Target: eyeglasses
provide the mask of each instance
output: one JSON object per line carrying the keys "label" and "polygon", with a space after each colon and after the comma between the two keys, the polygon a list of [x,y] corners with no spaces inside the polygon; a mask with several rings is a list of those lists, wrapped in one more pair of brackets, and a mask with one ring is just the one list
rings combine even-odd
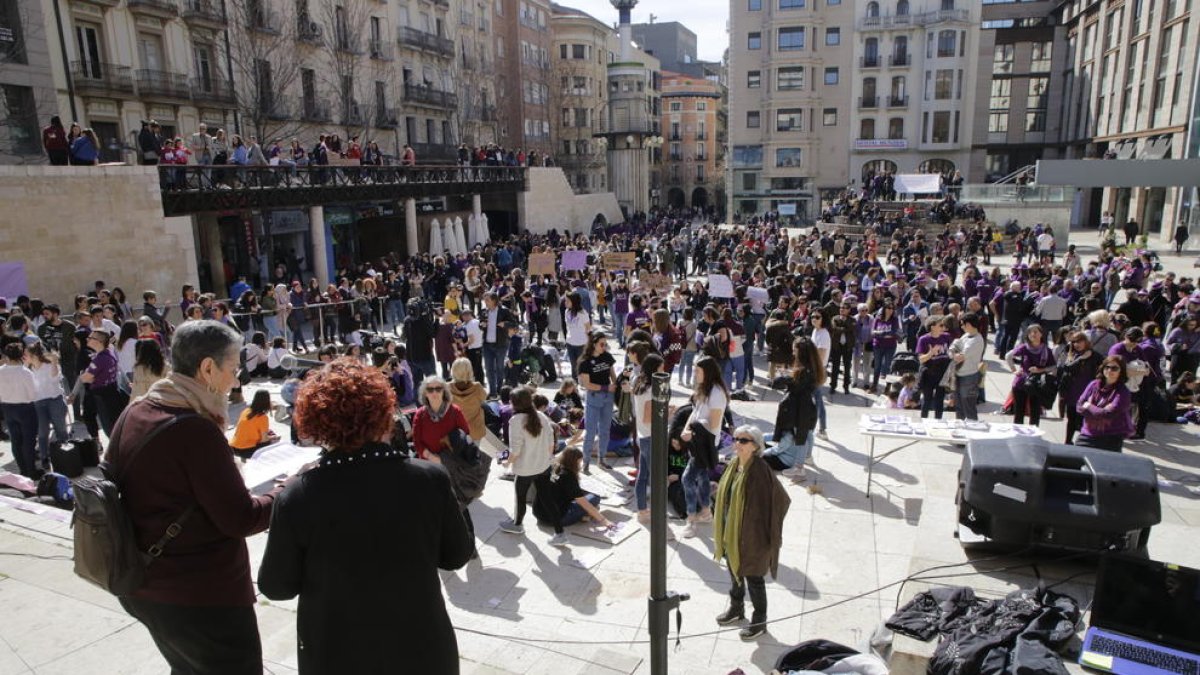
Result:
{"label": "eyeglasses", "polygon": [[753,444],[756,442],[750,438],[740,437],[734,439],[735,443],[740,444]]}
{"label": "eyeglasses", "polygon": [[438,386],[439,387],[427,387],[426,390],[427,393],[440,393],[444,391],[442,387]]}
{"label": "eyeglasses", "polygon": [[1118,372],[1120,371],[1120,367],[1116,365],[1107,365],[1103,367],[1104,372],[1105,371],[1113,371]]}

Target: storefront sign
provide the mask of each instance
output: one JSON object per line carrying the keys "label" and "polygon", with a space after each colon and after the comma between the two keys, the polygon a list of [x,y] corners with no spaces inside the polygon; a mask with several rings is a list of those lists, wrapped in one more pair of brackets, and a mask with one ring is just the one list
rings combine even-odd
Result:
{"label": "storefront sign", "polygon": [[432,200],[428,201],[417,201],[416,206],[418,213],[425,214],[445,211],[445,205],[444,200]]}
{"label": "storefront sign", "polygon": [[355,219],[353,213],[348,209],[341,208],[337,209],[332,209],[326,208],[324,214],[324,219],[326,224],[330,226],[347,225],[353,223]]}
{"label": "storefront sign", "polygon": [[778,208],[779,215],[793,216],[796,215],[796,204],[792,203],[787,203],[783,204],[780,204]]}
{"label": "storefront sign", "polygon": [[906,139],[856,139],[854,142],[854,149],[859,150],[902,150],[907,149],[908,144]]}
{"label": "storefront sign", "polygon": [[535,253],[528,256],[528,272],[530,276],[539,275],[556,275],[556,253]]}
{"label": "storefront sign", "polygon": [[302,210],[285,210],[269,212],[270,224],[270,231],[272,235],[290,234],[307,232],[309,228],[309,221],[307,213]]}
{"label": "storefront sign", "polygon": [[613,271],[633,271],[636,267],[636,253],[632,252],[609,252],[603,254],[602,259],[603,266],[606,270]]}

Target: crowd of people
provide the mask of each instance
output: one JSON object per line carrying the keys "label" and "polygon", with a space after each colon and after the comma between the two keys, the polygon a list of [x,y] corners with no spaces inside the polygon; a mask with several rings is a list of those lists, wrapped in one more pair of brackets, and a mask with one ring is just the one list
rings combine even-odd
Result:
{"label": "crowd of people", "polygon": [[[141,538],[153,542],[186,502],[195,501],[205,513],[125,609],[148,626],[169,662],[251,663],[259,657],[244,536],[272,525],[258,586],[267,598],[301,597],[302,670],[323,673],[352,651],[356,660],[397,650],[396,629],[427,646],[428,668],[446,673],[455,646],[433,571],[459,567],[477,555],[470,512],[494,460],[514,480],[514,510],[500,529],[523,536],[531,486],[534,519],[554,531],[553,545],[569,544],[564,529],[585,518],[602,527],[611,523],[580,482],[595,464],[607,471],[610,450],[632,454],[636,516],[649,519],[651,380],[659,372],[693,392],[670,411],[668,501],[685,537],[710,537],[733,582],[722,626],[744,621],[747,591],[754,611],[740,635],[750,641],[766,631],[765,575],[775,572],[788,502],[776,474],[787,471],[800,480],[816,438],[828,435],[827,405],[873,405],[919,409],[919,415],[977,420],[990,350],[1013,371],[1012,391],[1002,404],[1017,424],[1040,425],[1047,410],[1065,420],[1067,442],[1113,451],[1143,437],[1150,421],[1197,421],[1200,297],[1192,279],[1157,272],[1151,253],[1107,247],[1094,260],[1058,250],[1052,230],[1039,226],[1006,233],[974,217],[930,229],[851,194],[829,209],[863,234],[850,234],[832,223],[795,231],[766,216],[734,227],[706,222],[693,213],[661,211],[591,234],[525,233],[454,256],[386,255],[340,270],[328,287],[279,266],[259,293],[239,278],[226,301],[186,285],[176,306],[147,290],[136,312],[123,291],[98,282],[68,310],[25,296],[5,311],[0,401],[19,470],[32,477],[47,469],[50,444],[66,439],[70,410],[120,463],[122,426],[161,424],[188,409],[200,413],[155,440],[160,459],[141,463],[131,482],[130,505]],[[274,405],[260,391],[238,418],[232,443],[225,439],[227,404],[256,377],[281,378],[294,441],[324,447],[320,464],[261,497],[245,494],[233,460],[275,441],[266,419]],[[771,433],[738,422],[738,401],[781,396]],[[383,528],[402,528],[365,567],[347,558],[355,543]],[[365,633],[333,625],[369,595],[377,609]],[[581,252],[583,265],[559,259],[554,274],[528,274],[530,255]],[[371,504],[328,505],[338,490],[364,494]],[[493,458],[480,450],[490,429],[506,448]],[[989,263],[1005,247],[1019,257],[1007,271]],[[537,390],[535,374],[561,383],[553,398]],[[188,608],[215,604],[229,611],[196,618]],[[173,445],[205,444],[205,452],[169,453]],[[200,650],[195,626],[221,650]],[[212,584],[197,585],[186,570],[202,570]],[[426,607],[397,617],[384,607]],[[431,516],[419,525],[405,516],[417,509]],[[358,571],[329,584],[331,569]]]}

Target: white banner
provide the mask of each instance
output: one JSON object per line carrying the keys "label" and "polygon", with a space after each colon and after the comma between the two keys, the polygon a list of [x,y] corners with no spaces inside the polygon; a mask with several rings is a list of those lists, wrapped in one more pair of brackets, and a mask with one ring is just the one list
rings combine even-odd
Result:
{"label": "white banner", "polygon": [[902,194],[935,194],[940,192],[940,174],[898,174],[895,178],[895,192]]}

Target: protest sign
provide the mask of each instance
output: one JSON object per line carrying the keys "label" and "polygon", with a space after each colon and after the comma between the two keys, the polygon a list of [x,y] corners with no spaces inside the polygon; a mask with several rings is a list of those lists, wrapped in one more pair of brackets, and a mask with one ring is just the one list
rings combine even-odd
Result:
{"label": "protest sign", "polygon": [[529,255],[528,260],[528,272],[531,276],[538,275],[556,275],[556,253],[534,253]]}
{"label": "protest sign", "polygon": [[587,266],[587,251],[564,251],[562,254],[562,267],[564,271],[586,270]]}
{"label": "protest sign", "polygon": [[655,272],[640,274],[639,281],[639,285],[651,290],[664,290],[670,287],[670,279],[665,275]]}
{"label": "protest sign", "polygon": [[767,289],[761,287],[754,286],[748,287],[747,292],[748,298],[752,300],[759,300],[763,302],[769,302],[769,293]]}
{"label": "protest sign", "polygon": [[734,289],[731,281],[728,276],[711,274],[708,276],[709,296],[715,298],[734,298]]}
{"label": "protest sign", "polygon": [[633,252],[610,252],[602,254],[602,262],[605,269],[611,271],[633,271],[636,267],[636,254]]}

